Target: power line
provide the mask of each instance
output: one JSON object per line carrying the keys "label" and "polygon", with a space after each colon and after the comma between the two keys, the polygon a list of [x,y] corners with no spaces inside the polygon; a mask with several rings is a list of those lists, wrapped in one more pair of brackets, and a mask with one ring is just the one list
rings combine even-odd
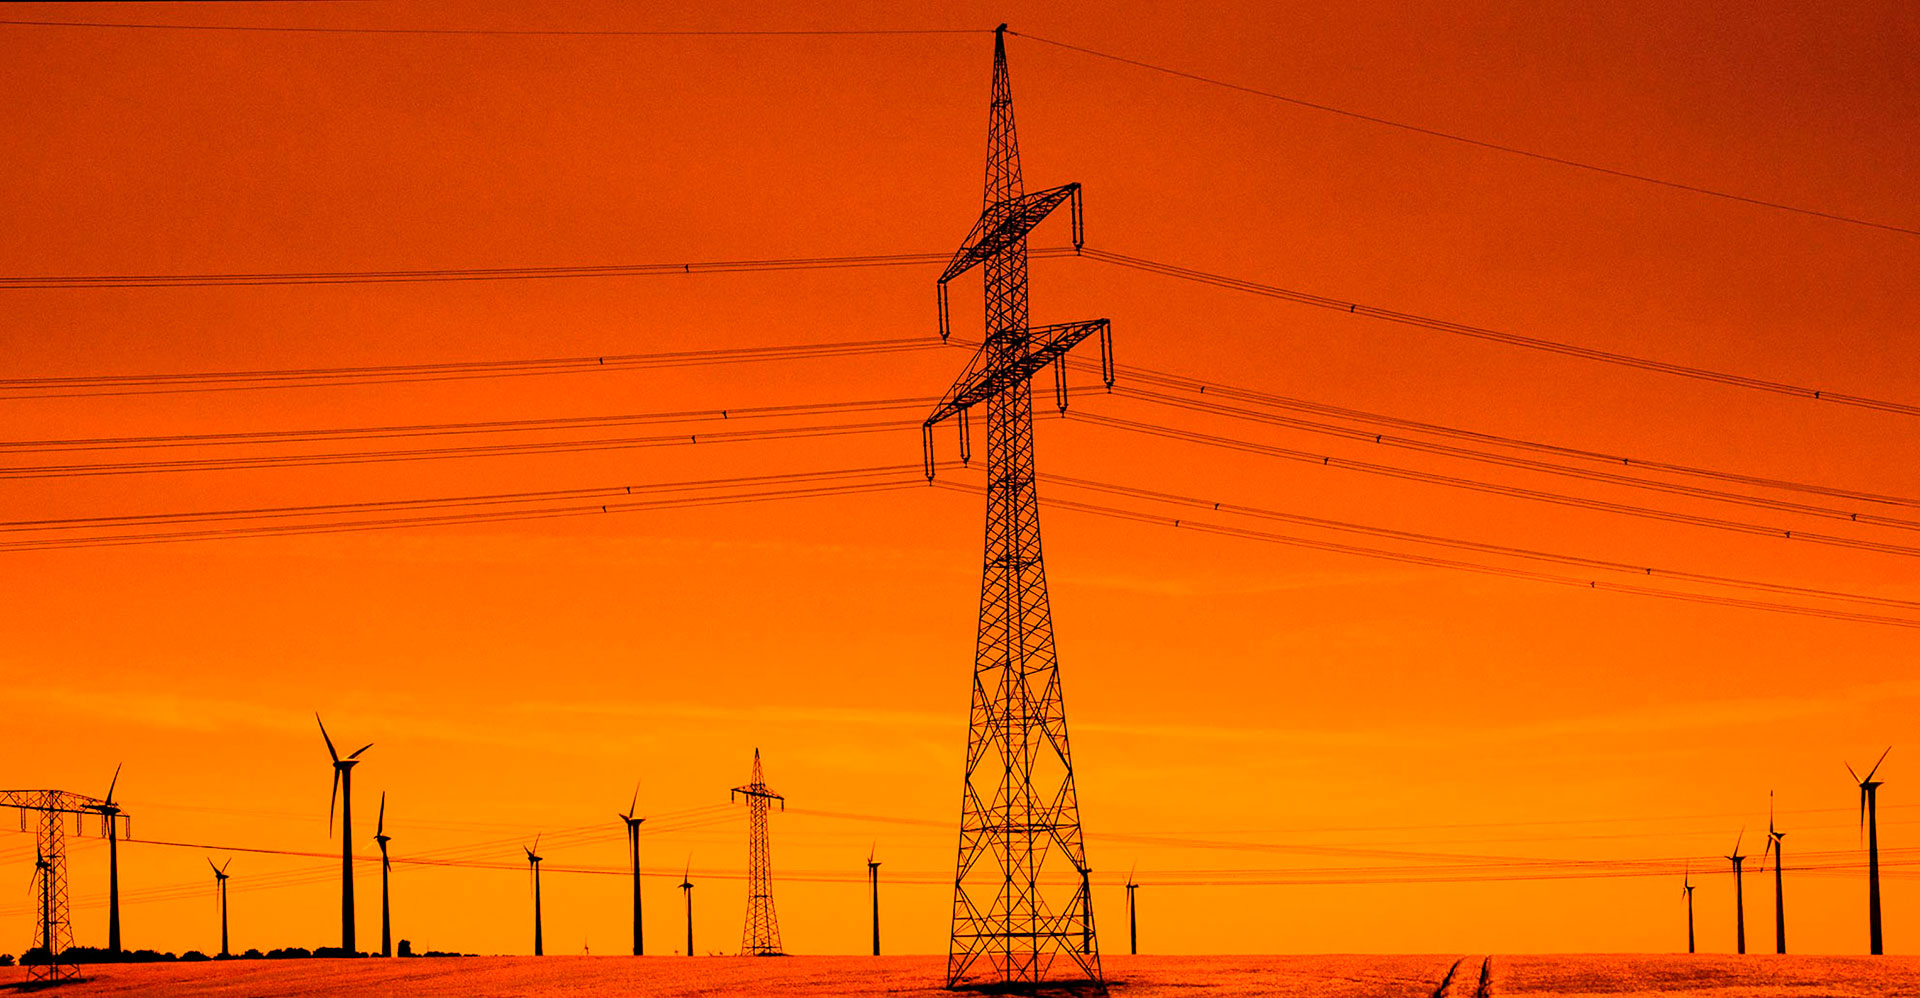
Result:
{"label": "power line", "polygon": [[1113,390],[1114,394],[1163,406],[1230,417],[1366,443],[1595,482],[1802,515],[1909,530],[1920,530],[1920,521],[1885,516],[1678,483],[1647,479],[1603,470],[1578,467],[1395,436],[1165,395],[1160,393],[1120,387]]}
{"label": "power line", "polygon": [[[1313,402],[1269,392],[1140,367],[1118,365],[1127,382],[1140,381],[1204,396],[1217,396],[1278,409],[1304,412],[1417,432],[1610,465],[1655,471],[1728,483],[1920,509],[1920,498],[1886,494],[1794,480],[1780,479],[1603,452],[1466,429],[1324,403]],[[1090,364],[1069,360],[1069,366],[1091,371],[1096,370]],[[1130,390],[1123,386],[1111,390],[1124,395]]]}
{"label": "power line", "polygon": [[925,481],[915,468],[911,474],[901,473],[897,478],[868,481],[835,482],[829,478],[821,483],[710,495],[627,500],[464,513],[388,517],[376,519],[213,528],[189,531],[105,534],[85,537],[61,537],[0,542],[0,552],[32,551],[56,549],[383,530],[427,526],[442,526],[609,514],[614,513],[743,504],[794,499],[852,495],[915,488]]}
{"label": "power line", "polygon": [[1585,347],[1377,307],[1087,247],[1080,253],[1087,258],[1145,272],[1439,332],[1582,359],[1741,388],[1908,416],[1920,416],[1920,405],[1878,399],[1811,388]]}
{"label": "power line", "polygon": [[271,469],[375,463],[585,452],[653,447],[802,439],[883,432],[919,426],[914,420],[896,420],[743,430],[552,441],[312,454],[294,454],[61,465],[41,465],[0,468],[0,480],[37,479],[110,475]]}
{"label": "power line", "polygon": [[1780,594],[1858,603],[1920,612],[1920,601],[1883,597],[1648,566],[1460,539],[1284,512],[1270,509],[1066,476],[1042,475],[1042,479],[1079,489],[1332,530],[1528,560],[1611,571],[1648,578],[1662,578]]}
{"label": "power line", "polygon": [[156,526],[345,514],[453,508],[708,490],[727,487],[895,476],[922,471],[919,465],[894,465],[633,485],[612,486],[328,504],[246,508],[184,512],[0,521],[0,532],[49,531],[124,526]]}
{"label": "power line", "polygon": [[[1523,569],[1295,536],[1057,498],[1043,501],[1044,505],[1106,517],[1334,553],[1588,589],[1710,605],[1821,618],[1846,622],[1920,628],[1920,620],[1887,616],[1630,585]],[[972,495],[972,490],[949,481],[935,482],[935,486]]]}
{"label": "power line", "polygon": [[1909,557],[1920,557],[1920,548],[1791,529],[1564,494],[1331,456],[1151,423],[1072,411],[1064,417],[1122,430],[1325,467],[1329,467],[1512,498],[1740,533]]}
{"label": "power line", "polygon": [[[945,253],[908,253],[717,261],[691,261],[622,264],[343,271],[94,275],[0,275],[0,290],[49,290],[190,287],[335,285],[672,276],[909,266],[945,265],[951,256]],[[1031,249],[1033,257],[1052,258],[1075,255],[1071,246]]]}
{"label": "power line", "polygon": [[489,361],[460,361],[427,364],[159,374],[110,375],[0,379],[0,401],[181,393],[299,387],[336,387],[405,382],[462,380],[607,371],[792,361],[938,349],[941,344],[926,338],[889,339],[610,355]]}
{"label": "power line", "polygon": [[439,436],[558,431],[667,423],[710,422],[916,408],[938,400],[932,397],[923,397],[665,411],[611,415],[419,424],[119,437],[0,441],[0,453],[56,453],[82,451],[245,445],[288,442],[335,442],[353,440],[381,440]]}
{"label": "power line", "polygon": [[988,34],[992,29],[975,28],[865,29],[527,29],[362,27],[216,24],[27,20],[0,20],[4,26],[226,32],[256,32],[310,34],[456,36],[591,37],[829,37]]}
{"label": "power line", "polygon": [[1741,203],[1908,235],[1920,235],[1920,229],[1885,223],[1829,211],[1798,206],[1599,165],[1383,117],[1218,79],[1035,35],[1010,30],[1006,33],[1066,50],[1317,111],[1480,148],[1605,175]]}

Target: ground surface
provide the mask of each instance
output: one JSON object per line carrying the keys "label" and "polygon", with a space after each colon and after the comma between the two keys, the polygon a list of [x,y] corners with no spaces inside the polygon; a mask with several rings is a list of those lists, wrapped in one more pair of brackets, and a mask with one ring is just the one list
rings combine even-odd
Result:
{"label": "ground surface", "polygon": [[[1140,998],[1274,995],[1319,998],[1420,998],[1488,995],[1731,998],[1811,998],[1815,996],[1920,997],[1920,958],[1785,956],[1494,956],[1427,956],[1108,957],[1105,964],[1113,995]],[[798,957],[778,959],[578,957],[381,960],[240,961],[212,964],[163,964],[88,968],[89,980],[59,988],[61,998],[134,995],[145,998],[343,996],[374,998],[561,998],[608,995],[697,996],[772,994],[799,996],[947,995],[938,988],[943,958],[909,957]]]}

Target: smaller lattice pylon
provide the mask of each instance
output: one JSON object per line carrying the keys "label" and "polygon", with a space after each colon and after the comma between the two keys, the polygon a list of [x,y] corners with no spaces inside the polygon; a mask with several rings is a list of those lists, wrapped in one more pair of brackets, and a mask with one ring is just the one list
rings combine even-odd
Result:
{"label": "smaller lattice pylon", "polygon": [[730,801],[744,798],[749,810],[750,823],[748,904],[744,926],[741,954],[756,956],[784,956],[772,894],[770,848],[767,819],[770,803],[778,801],[784,811],[784,797],[770,790],[764,781],[759,751],[755,748],[751,783],[730,789]]}

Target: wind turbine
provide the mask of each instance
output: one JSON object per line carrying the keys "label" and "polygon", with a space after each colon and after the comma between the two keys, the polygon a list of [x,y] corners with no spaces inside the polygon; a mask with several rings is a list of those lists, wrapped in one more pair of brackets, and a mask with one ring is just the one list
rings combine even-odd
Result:
{"label": "wind turbine", "polygon": [[1740,842],[1744,835],[1743,829],[1736,841],[1733,853],[1726,857],[1731,863],[1736,889],[1736,945],[1738,954],[1745,954],[1745,946],[1742,865],[1745,857],[1739,853]]}
{"label": "wind turbine", "polygon": [[1139,885],[1133,880],[1137,866],[1130,869],[1125,887],[1126,893],[1126,905],[1128,914],[1130,943],[1130,955],[1137,955],[1137,924],[1136,891]]}
{"label": "wind turbine", "polygon": [[688,956],[694,955],[693,942],[693,918],[691,900],[691,891],[693,887],[690,881],[690,856],[686,869],[683,873],[683,880],[679,887],[684,893],[686,912],[687,947],[686,951]]}
{"label": "wind turbine", "polygon": [[1694,885],[1690,884],[1690,866],[1683,876],[1683,892],[1685,896],[1687,909],[1688,943],[1688,954],[1695,953],[1695,932],[1693,898]]}
{"label": "wind turbine", "polygon": [[391,957],[390,899],[389,890],[390,866],[387,847],[391,837],[384,834],[384,810],[386,793],[383,791],[378,815],[375,840],[381,853],[382,881],[382,906],[381,957]]}
{"label": "wind turbine", "polygon": [[533,847],[523,847],[529,863],[533,889],[534,911],[534,956],[543,956],[543,934],[539,866],[543,859],[535,852],[539,839],[538,834]]}
{"label": "wind turbine", "polygon": [[358,762],[358,756],[371,747],[369,743],[342,759],[337,752],[316,711],[316,718],[331,757],[334,770],[333,796],[330,802],[329,831],[331,835],[335,806],[340,805],[343,853],[342,884],[342,950],[347,956],[356,954],[353,856],[351,814],[351,770]]}
{"label": "wind turbine", "polygon": [[1870,954],[1883,955],[1883,946],[1877,838],[1877,789],[1884,784],[1873,779],[1890,750],[1890,745],[1862,780],[1849,764],[1848,770],[1858,783],[1861,793],[1861,815],[1867,834],[1869,854],[1869,920]]}
{"label": "wind turbine", "polygon": [[877,847],[877,841],[870,849],[867,867],[870,892],[872,931],[872,955],[877,956],[881,955],[880,944],[880,926],[878,906],[878,870],[881,864],[873,858]]}
{"label": "wind turbine", "polygon": [[639,861],[639,827],[646,819],[642,817],[636,817],[638,784],[628,812],[617,815],[623,821],[628,838],[632,879],[633,923],[633,955],[644,955],[640,868]]}
{"label": "wind turbine", "polygon": [[113,795],[122,766],[117,766],[104,800],[98,803],[87,805],[88,809],[98,812],[102,816],[103,832],[107,838],[109,846],[109,882],[108,951],[116,954],[121,951],[121,942],[117,856],[117,841],[121,810],[114,802]]}
{"label": "wind turbine", "polygon": [[207,859],[216,877],[216,890],[219,903],[221,919],[221,942],[220,957],[229,957],[227,891],[226,882],[229,876],[226,872],[226,867],[230,865],[231,859],[221,866],[213,866],[211,859]]}
{"label": "wind turbine", "polygon": [[1786,954],[1786,933],[1784,921],[1783,866],[1783,839],[1785,833],[1777,830],[1774,823],[1774,795],[1770,790],[1768,837],[1766,847],[1763,851],[1763,863],[1769,850],[1772,854],[1775,879],[1776,953]]}

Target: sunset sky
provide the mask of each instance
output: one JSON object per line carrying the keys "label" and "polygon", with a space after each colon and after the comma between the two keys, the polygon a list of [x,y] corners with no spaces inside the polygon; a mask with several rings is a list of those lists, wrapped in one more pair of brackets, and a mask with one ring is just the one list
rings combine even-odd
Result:
{"label": "sunset sky", "polygon": [[[684,947],[678,879],[691,866],[698,950],[736,952],[745,900],[747,810],[726,800],[758,750],[789,810],[772,818],[776,900],[789,952],[863,952],[868,849],[880,858],[887,951],[945,951],[982,548],[980,463],[924,486],[918,423],[969,357],[935,333],[935,264],[698,274],[702,262],[951,253],[979,214],[993,26],[1004,21],[1028,189],[1084,183],[1088,248],[1358,304],[1350,313],[1059,254],[1032,262],[1033,322],[1110,317],[1122,390],[1035,401],[1040,473],[1389,530],[1852,596],[1865,602],[1551,564],[1082,490],[1043,477],[1042,496],[1233,528],[1659,590],[1879,617],[1847,620],[1543,583],[1043,507],[1052,600],[1103,949],[1125,953],[1122,881],[1137,866],[1143,952],[1667,951],[1685,946],[1680,873],[1693,864],[1701,949],[1731,951],[1734,837],[1756,871],[1776,791],[1794,951],[1865,952],[1866,893],[1852,764],[1887,756],[1880,810],[1888,953],[1920,953],[1920,672],[1920,208],[1920,12],[1906,2],[1758,11],[1700,4],[975,5],[460,4],[15,5],[0,13],[0,522],[1,785],[102,794],[117,763],[135,841],[120,849],[128,947],[217,950],[211,859],[230,857],[233,949],[338,944],[338,841],[327,833],[328,763],[314,711],[345,749],[373,742],[354,778],[361,948],[379,940],[374,811],[384,790],[393,855],[473,864],[395,866],[394,933],[420,949],[530,953],[531,903],[520,847],[542,832],[547,953],[625,949],[624,810],[638,780],[649,953]],[[37,541],[422,515],[374,510],[282,520],[24,529],[28,522],[697,483],[768,492],[767,476],[873,468],[881,491],[628,512],[167,543],[50,547]],[[568,373],[189,391],[35,380],[454,364],[915,339],[915,343],[767,361],[574,369]],[[77,287],[74,276],[364,273],[685,263],[687,273],[528,279]],[[1369,307],[1896,405],[1876,409],[1676,376],[1367,317]],[[0,821],[0,952],[31,945],[33,838]],[[261,439],[260,433],[720,411],[731,415],[504,431]],[[105,945],[105,846],[92,829],[69,839],[77,943]],[[195,470],[79,467],[532,444],[546,451]],[[1439,132],[1665,181],[1656,184],[1421,133],[1073,51],[1052,41]],[[1696,490],[1658,491],[1355,439],[1359,430]],[[1745,882],[1749,946],[1772,950],[1772,873]],[[1118,427],[1104,418],[1329,457],[1324,466]],[[980,337],[979,276],[954,284],[957,335]],[[1326,406],[1491,436],[1475,440],[1325,414]],[[1658,472],[1648,462],[1817,486],[1814,491]],[[1223,387],[1314,403],[1321,414],[1222,398]],[[457,31],[176,30],[185,24]],[[1035,233],[1035,249],[1068,245],[1065,213]],[[1633,459],[1611,463],[1501,443],[1516,440]],[[72,442],[249,433],[239,442]],[[1142,370],[1209,384],[1206,395],[1140,379]],[[1270,422],[1273,417],[1350,427],[1346,439]],[[1762,526],[1745,534],[1669,515]]]}

